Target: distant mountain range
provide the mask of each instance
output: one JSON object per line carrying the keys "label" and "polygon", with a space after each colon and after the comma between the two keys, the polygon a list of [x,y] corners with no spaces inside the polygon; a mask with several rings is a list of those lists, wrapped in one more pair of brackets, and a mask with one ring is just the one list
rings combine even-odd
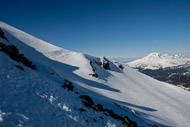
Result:
{"label": "distant mountain range", "polygon": [[133,61],[139,59],[139,57],[130,58],[124,57],[106,57],[108,58],[115,61],[124,63],[128,63]]}
{"label": "distant mountain range", "polygon": [[154,53],[151,53],[147,56],[141,59],[140,59],[127,63],[127,65],[133,68],[138,70],[143,73],[152,77],[158,80],[166,82],[172,84],[185,87],[189,87],[187,88],[189,91],[190,85],[190,58],[186,57],[181,54],[170,56],[167,54],[161,54],[156,52],[152,52]]}

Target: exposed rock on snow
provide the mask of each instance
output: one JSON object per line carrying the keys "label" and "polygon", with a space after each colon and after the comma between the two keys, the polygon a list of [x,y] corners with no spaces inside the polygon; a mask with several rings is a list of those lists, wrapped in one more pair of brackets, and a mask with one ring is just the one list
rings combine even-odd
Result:
{"label": "exposed rock on snow", "polygon": [[8,40],[5,36],[3,31],[0,27],[0,37],[6,40],[7,42]]}
{"label": "exposed rock on snow", "polygon": [[101,60],[100,64],[103,68],[107,70],[110,69],[110,66],[108,61],[104,56]]}
{"label": "exposed rock on snow", "polygon": [[74,86],[71,84],[73,83],[67,80],[65,80],[65,82],[62,86],[62,87],[67,89],[68,90],[73,91]]}
{"label": "exposed rock on snow", "polygon": [[[35,67],[37,66],[33,65],[32,64],[24,55],[19,53],[19,51],[15,45],[10,45],[8,46],[1,42],[0,43],[0,49],[1,47],[0,51],[2,51],[6,53],[14,60],[18,62],[20,62],[32,69],[34,70],[37,68]],[[20,67],[16,66],[20,69],[22,68]]]}

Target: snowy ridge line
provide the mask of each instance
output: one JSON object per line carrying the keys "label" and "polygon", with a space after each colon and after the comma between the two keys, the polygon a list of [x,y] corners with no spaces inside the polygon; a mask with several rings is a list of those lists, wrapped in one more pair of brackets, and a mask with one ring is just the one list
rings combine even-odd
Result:
{"label": "snowy ridge line", "polygon": [[[65,126],[77,126],[81,127],[86,126],[123,126],[122,122],[112,118],[85,106],[79,97],[81,93],[75,93],[75,87],[85,92],[86,95],[93,99],[94,104],[102,104],[105,109],[109,109],[109,114],[106,111],[107,115],[122,115],[129,117],[131,120],[136,122],[138,126],[151,127],[151,125],[155,125],[163,127],[169,126],[180,127],[189,125],[190,113],[189,104],[190,106],[190,97],[189,92],[177,87],[158,81],[134,70],[121,63],[122,68],[120,68],[118,64],[110,60],[70,51],[43,42],[4,23],[0,23],[0,28],[4,31],[9,43],[4,39],[0,38],[1,42],[7,45],[14,45],[37,67],[35,71],[24,66],[23,65],[24,71],[21,70],[14,65],[21,65],[21,64],[12,60],[4,53],[0,52],[0,82],[0,109],[4,112],[20,112],[30,119],[27,121],[23,121],[22,126],[55,126],[55,122],[58,127]],[[12,115],[3,118],[3,122],[0,122],[0,126],[16,126],[19,122],[19,118]],[[129,112],[124,112],[115,105],[114,102],[121,105],[130,108]],[[58,103],[66,105],[72,112],[67,112],[59,107],[64,105],[58,105]],[[92,65],[96,68],[95,71],[98,75],[98,77],[94,77],[90,75],[94,73],[89,61],[92,61]],[[49,98],[43,98],[37,95],[37,91],[41,95],[47,96]],[[139,119],[134,116],[134,112],[138,113]],[[67,83],[62,79],[69,79]],[[105,64],[97,64],[96,62],[101,62]],[[103,115],[104,119],[99,117]],[[74,92],[71,92],[73,87]]]}

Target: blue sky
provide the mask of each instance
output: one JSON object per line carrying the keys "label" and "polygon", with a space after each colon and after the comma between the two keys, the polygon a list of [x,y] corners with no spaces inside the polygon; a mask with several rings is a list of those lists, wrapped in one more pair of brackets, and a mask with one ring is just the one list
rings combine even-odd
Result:
{"label": "blue sky", "polygon": [[69,50],[76,51],[96,56],[106,56],[131,57],[141,57],[146,55],[151,52],[157,52],[173,54],[181,52],[187,56],[190,56],[190,0],[50,0],[1,0],[1,11],[0,20],[9,24],[45,41]]}

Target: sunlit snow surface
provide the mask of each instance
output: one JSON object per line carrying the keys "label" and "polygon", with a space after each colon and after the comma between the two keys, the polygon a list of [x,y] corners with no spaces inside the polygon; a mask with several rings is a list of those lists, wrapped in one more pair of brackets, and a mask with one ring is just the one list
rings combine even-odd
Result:
{"label": "sunlit snow surface", "polygon": [[186,64],[186,63],[190,62],[190,58],[186,57],[181,54],[176,54],[178,55],[171,56],[167,54],[163,54],[163,55],[159,53],[155,52],[151,53],[147,56],[141,59],[140,59],[130,62],[125,65],[127,65],[134,68],[148,69],[152,69],[153,70],[161,68],[172,67]]}
{"label": "sunlit snow surface", "polygon": [[[71,81],[75,87],[83,94],[90,95],[96,103],[101,103],[105,107],[114,110],[115,113],[128,115],[133,120],[137,122],[139,126],[151,126],[148,124],[155,124],[159,126],[185,127],[189,127],[190,111],[190,93],[178,87],[158,81],[136,71],[124,65],[124,69],[119,69],[116,65],[116,63],[110,61],[110,70],[104,70],[100,65],[95,65],[98,78],[93,77],[89,74],[93,73],[90,61],[100,61],[101,58],[95,57],[80,53],[69,51],[52,45],[36,38],[10,26],[4,23],[0,22],[0,28],[4,30],[5,36],[9,39],[9,43],[2,39],[0,40],[7,44],[16,45],[20,52],[24,54],[27,58],[31,60],[33,64],[37,66],[37,70],[32,70],[26,67],[21,64],[14,61],[4,53],[0,52],[0,120],[0,126],[43,126],[50,127],[55,126],[59,127],[66,126],[108,126],[113,127],[122,125],[121,121],[115,120],[108,116],[103,116],[104,120],[100,119],[101,113],[95,111],[84,106],[77,94],[66,90],[60,86],[64,83],[64,79]],[[125,106],[130,112],[125,112],[117,108],[114,103],[115,103]],[[25,71],[20,70],[14,66],[17,65],[21,65],[23,66]],[[84,108],[86,112],[80,112],[78,108]],[[98,121],[93,123],[93,117]],[[84,121],[88,118],[89,122]]]}

